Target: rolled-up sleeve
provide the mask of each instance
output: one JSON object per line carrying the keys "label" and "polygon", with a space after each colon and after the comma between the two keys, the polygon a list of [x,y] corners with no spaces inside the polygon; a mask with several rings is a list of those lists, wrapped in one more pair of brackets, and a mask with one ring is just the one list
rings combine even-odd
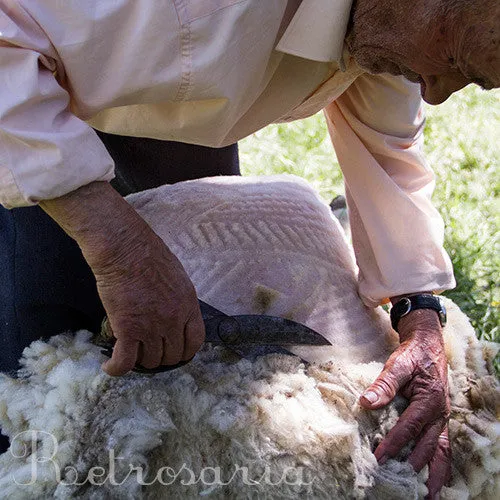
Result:
{"label": "rolled-up sleeve", "polygon": [[424,113],[418,86],[398,77],[365,74],[356,79],[347,91],[325,109],[329,131],[344,175],[354,248],[359,269],[359,292],[366,305],[374,307],[390,297],[412,292],[449,289],[455,286],[451,262],[443,247],[444,231],[443,221],[430,200],[435,184],[434,174],[427,165],[422,153]]}
{"label": "rolled-up sleeve", "polygon": [[12,2],[0,2],[0,204],[7,208],[31,205],[41,200],[58,197],[96,180],[111,180],[113,176],[113,161],[93,130],[71,112],[69,95],[59,84],[55,76],[57,69],[56,54],[35,23]]}

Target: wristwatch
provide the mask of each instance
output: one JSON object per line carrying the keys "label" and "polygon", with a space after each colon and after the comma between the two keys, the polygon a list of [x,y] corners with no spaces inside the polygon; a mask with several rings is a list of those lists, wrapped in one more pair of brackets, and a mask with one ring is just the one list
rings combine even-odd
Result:
{"label": "wristwatch", "polygon": [[438,314],[440,323],[442,327],[445,326],[447,317],[445,307],[441,298],[430,294],[417,294],[401,298],[391,309],[390,314],[392,328],[398,333],[397,325],[398,327],[399,320],[413,310],[422,309],[434,309]]}

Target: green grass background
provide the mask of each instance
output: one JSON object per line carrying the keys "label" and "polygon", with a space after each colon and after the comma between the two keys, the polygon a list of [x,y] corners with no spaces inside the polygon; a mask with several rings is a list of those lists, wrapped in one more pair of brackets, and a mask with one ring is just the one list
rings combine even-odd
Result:
{"label": "green grass background", "polygon": [[[500,169],[500,91],[485,92],[474,86],[469,86],[438,107],[428,106],[425,136],[425,147],[428,159],[437,176],[437,185],[433,200],[445,220],[446,228],[445,245],[454,265],[457,287],[445,294],[455,301],[471,319],[479,338],[500,342],[500,290],[498,283],[500,264],[499,211]],[[343,192],[342,175],[330,142],[322,113],[307,119],[283,125],[272,125],[241,142],[239,151],[244,175],[268,175],[286,172],[298,175],[309,181],[327,202]]]}

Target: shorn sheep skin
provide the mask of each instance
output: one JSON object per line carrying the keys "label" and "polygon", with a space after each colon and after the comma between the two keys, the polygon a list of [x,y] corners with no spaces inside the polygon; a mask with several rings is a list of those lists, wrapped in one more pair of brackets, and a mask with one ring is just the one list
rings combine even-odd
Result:
{"label": "shorn sheep skin", "polygon": [[[191,181],[140,193],[128,199],[179,257],[203,299],[227,313],[261,313],[285,316],[309,325],[330,340],[332,348],[296,348],[298,356],[274,354],[247,360],[222,347],[204,346],[191,363],[174,371],[151,376],[132,374],[118,378],[109,377],[99,369],[104,357],[87,332],[59,335],[46,342],[37,341],[25,350],[18,377],[0,377],[0,426],[12,439],[11,449],[0,457],[0,496],[11,499],[44,498],[132,499],[147,498],[290,498],[294,497],[329,498],[417,499],[425,495],[426,468],[417,476],[403,459],[409,450],[379,468],[372,452],[407,404],[399,397],[387,408],[369,413],[358,405],[359,394],[374,380],[397,341],[383,310],[366,310],[356,293],[356,267],[345,236],[328,208],[304,182],[288,175],[263,178],[220,178]],[[500,498],[499,389],[491,367],[498,346],[478,341],[468,320],[448,299],[449,320],[445,333],[452,404],[450,435],[453,451],[453,479],[442,493],[442,499]]]}

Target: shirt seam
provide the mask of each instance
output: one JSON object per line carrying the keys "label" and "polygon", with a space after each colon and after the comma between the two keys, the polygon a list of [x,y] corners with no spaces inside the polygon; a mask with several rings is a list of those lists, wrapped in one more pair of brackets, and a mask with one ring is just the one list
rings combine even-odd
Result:
{"label": "shirt seam", "polygon": [[187,11],[185,0],[174,0],[174,5],[177,11],[180,25],[180,42],[181,64],[181,79],[177,93],[174,99],[176,101],[184,101],[188,100],[193,86],[192,75],[192,46],[191,23],[182,23],[180,12]]}
{"label": "shirt seam", "polygon": [[247,2],[249,0],[240,0],[228,5],[222,6],[206,14],[200,15],[189,20],[189,24],[190,23],[194,21],[199,20],[212,15],[215,13],[225,9],[230,8],[236,5]]}

